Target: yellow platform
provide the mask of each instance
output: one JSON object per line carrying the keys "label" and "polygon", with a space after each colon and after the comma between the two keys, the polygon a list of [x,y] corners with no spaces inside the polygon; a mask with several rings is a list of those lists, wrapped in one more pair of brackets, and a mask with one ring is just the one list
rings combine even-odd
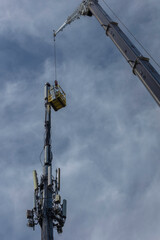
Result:
{"label": "yellow platform", "polygon": [[59,85],[55,86],[53,86],[50,88],[48,100],[55,111],[57,111],[62,108],[66,106],[66,95],[65,93]]}

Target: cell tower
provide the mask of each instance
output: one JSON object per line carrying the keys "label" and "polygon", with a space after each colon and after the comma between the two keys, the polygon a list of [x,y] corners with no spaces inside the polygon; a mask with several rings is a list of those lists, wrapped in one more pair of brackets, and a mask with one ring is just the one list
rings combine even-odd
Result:
{"label": "cell tower", "polygon": [[59,86],[57,81],[55,81],[55,85],[53,86],[46,82],[45,89],[45,97],[44,95],[45,103],[45,135],[44,150],[44,154],[43,173],[40,179],[40,184],[38,183],[38,179],[36,170],[33,171],[34,189],[34,206],[32,210],[27,210],[28,226],[33,228],[34,231],[36,225],[40,224],[41,230],[41,240],[53,240],[53,228],[55,228],[58,233],[62,233],[62,229],[64,225],[66,218],[67,204],[67,200],[66,202],[65,198],[61,204],[61,196],[59,195],[60,187],[60,167],[56,171],[56,175],[54,178],[52,175],[52,162],[51,139],[51,107],[56,111],[66,106],[66,96],[64,92],[60,86]]}

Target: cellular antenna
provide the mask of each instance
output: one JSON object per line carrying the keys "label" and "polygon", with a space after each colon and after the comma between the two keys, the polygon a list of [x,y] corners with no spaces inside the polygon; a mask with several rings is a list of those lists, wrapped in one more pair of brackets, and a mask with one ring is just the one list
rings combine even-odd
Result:
{"label": "cellular antenna", "polygon": [[45,88],[45,97],[44,95],[45,103],[45,135],[44,150],[44,154],[43,173],[40,178],[40,184],[38,183],[38,179],[36,170],[33,171],[34,193],[34,206],[32,210],[27,210],[28,227],[32,227],[34,231],[36,225],[40,224],[41,230],[41,240],[54,240],[53,233],[53,229],[56,229],[58,233],[62,233],[62,229],[66,220],[67,204],[67,200],[66,202],[65,198],[61,204],[61,196],[59,195],[60,187],[60,167],[56,171],[56,175],[55,179],[52,175],[52,162],[51,139],[51,107],[56,111],[66,106],[66,96],[64,92],[60,86],[56,82],[54,86],[52,86],[48,83],[46,83]]}

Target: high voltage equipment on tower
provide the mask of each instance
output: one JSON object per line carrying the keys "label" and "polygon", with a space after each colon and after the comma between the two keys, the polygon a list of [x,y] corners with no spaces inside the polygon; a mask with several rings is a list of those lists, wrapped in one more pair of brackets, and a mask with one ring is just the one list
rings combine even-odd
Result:
{"label": "high voltage equipment on tower", "polygon": [[66,106],[66,96],[64,92],[60,86],[59,86],[57,81],[55,79],[55,84],[56,85],[52,86],[48,83],[46,83],[45,88],[45,97],[44,95],[45,102],[45,133],[44,152],[44,156],[43,173],[40,179],[40,184],[38,181],[37,174],[36,170],[33,171],[34,189],[34,206],[32,210],[27,210],[28,226],[34,229],[35,225],[39,224],[41,228],[41,240],[53,240],[53,228],[56,228],[58,233],[62,233],[62,229],[64,225],[66,218],[67,206],[67,202],[65,198],[61,204],[61,196],[59,195],[60,187],[60,167],[56,171],[56,175],[54,178],[52,175],[52,157],[53,159],[51,148],[51,107],[56,111]]}

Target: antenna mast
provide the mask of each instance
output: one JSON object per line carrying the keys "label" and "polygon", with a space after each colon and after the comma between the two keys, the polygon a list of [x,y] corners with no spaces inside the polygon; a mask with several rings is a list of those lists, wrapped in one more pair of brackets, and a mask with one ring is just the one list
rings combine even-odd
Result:
{"label": "antenna mast", "polygon": [[45,84],[45,94],[44,98],[45,102],[45,133],[44,152],[44,156],[43,173],[40,180],[40,185],[38,182],[37,174],[36,170],[33,171],[34,189],[34,206],[32,210],[27,210],[28,226],[34,229],[35,225],[39,224],[41,228],[41,240],[54,240],[53,233],[53,228],[57,228],[56,229],[58,233],[62,233],[62,229],[64,225],[66,218],[67,202],[64,198],[62,205],[61,202],[61,196],[59,195],[60,187],[60,171],[59,167],[56,171],[56,177],[52,177],[52,162],[51,139],[51,106],[56,111],[66,106],[66,99],[65,94],[61,88],[56,81],[55,86],[52,86],[48,83]]}

